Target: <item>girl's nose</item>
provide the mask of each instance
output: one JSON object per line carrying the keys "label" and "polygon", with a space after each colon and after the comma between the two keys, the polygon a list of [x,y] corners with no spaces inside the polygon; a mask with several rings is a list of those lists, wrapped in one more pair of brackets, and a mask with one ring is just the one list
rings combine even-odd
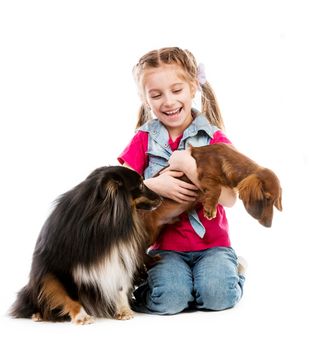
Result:
{"label": "girl's nose", "polygon": [[164,105],[166,106],[170,106],[174,104],[174,102],[175,102],[173,97],[172,94],[165,94],[164,97]]}

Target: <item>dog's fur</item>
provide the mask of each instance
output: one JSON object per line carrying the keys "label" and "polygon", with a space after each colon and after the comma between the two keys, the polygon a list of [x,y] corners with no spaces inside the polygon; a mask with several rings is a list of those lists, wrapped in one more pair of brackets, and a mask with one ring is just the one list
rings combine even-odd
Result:
{"label": "dog's fur", "polygon": [[[161,231],[165,225],[174,223],[174,222],[178,221],[178,216],[184,212],[190,210],[196,205],[197,201],[194,203],[184,202],[186,203],[179,203],[171,199],[167,198],[163,198],[161,203],[155,210],[151,211],[140,211],[139,214],[144,225],[145,229],[148,233],[149,245],[152,245],[157,239]],[[152,265],[153,264],[153,260],[146,262]],[[185,181],[189,181],[185,176],[184,177]]]}
{"label": "dog's fur", "polygon": [[142,265],[144,253],[149,243],[148,234],[138,215],[138,209],[151,210],[160,204],[161,198],[144,185],[142,177],[134,171],[122,166],[110,166],[96,169],[81,183],[60,197],[53,211],[42,228],[35,247],[29,280],[28,284],[19,292],[16,300],[10,311],[11,316],[18,318],[32,318],[36,320],[46,320],[55,321],[69,319],[78,324],[92,323],[95,317],[111,317],[119,319],[128,319],[133,316],[128,299],[136,270]]}
{"label": "dog's fur", "polygon": [[243,202],[245,208],[250,215],[259,221],[259,223],[266,227],[271,227],[273,216],[273,206],[282,211],[282,191],[278,177],[270,169],[262,167],[257,164],[252,160],[236,150],[231,145],[223,144],[214,144],[200,147],[191,147],[191,155],[196,161],[197,166],[198,178],[203,195],[202,201],[204,208],[206,217],[210,219],[214,218],[217,212],[216,208],[221,191],[221,186],[238,189],[239,197]]}

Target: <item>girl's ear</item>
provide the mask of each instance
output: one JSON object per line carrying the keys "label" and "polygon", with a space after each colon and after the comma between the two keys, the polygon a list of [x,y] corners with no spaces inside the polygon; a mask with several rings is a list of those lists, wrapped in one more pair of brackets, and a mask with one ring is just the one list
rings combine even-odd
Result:
{"label": "girl's ear", "polygon": [[141,102],[145,109],[150,111],[151,108],[150,108],[149,104],[145,95],[140,94]]}
{"label": "girl's ear", "polygon": [[190,86],[190,90],[192,98],[195,98],[196,93],[199,88],[199,83],[197,80],[195,83],[191,83]]}
{"label": "girl's ear", "polygon": [[138,95],[142,104],[146,104],[147,102],[146,96],[145,95],[141,89],[138,90]]}

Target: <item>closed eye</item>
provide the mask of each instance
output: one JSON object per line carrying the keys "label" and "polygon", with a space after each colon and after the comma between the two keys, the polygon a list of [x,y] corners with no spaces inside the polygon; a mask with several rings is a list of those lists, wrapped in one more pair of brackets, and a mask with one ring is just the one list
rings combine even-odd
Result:
{"label": "closed eye", "polygon": [[153,95],[149,97],[152,99],[157,99],[161,97],[161,94],[156,94],[158,95]]}

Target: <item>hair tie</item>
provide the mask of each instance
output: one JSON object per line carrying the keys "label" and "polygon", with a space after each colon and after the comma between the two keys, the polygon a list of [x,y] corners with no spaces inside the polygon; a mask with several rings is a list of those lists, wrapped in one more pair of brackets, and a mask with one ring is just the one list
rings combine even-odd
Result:
{"label": "hair tie", "polygon": [[205,72],[205,68],[203,63],[199,63],[198,67],[197,68],[197,78],[200,84],[201,85],[205,84],[207,81]]}

